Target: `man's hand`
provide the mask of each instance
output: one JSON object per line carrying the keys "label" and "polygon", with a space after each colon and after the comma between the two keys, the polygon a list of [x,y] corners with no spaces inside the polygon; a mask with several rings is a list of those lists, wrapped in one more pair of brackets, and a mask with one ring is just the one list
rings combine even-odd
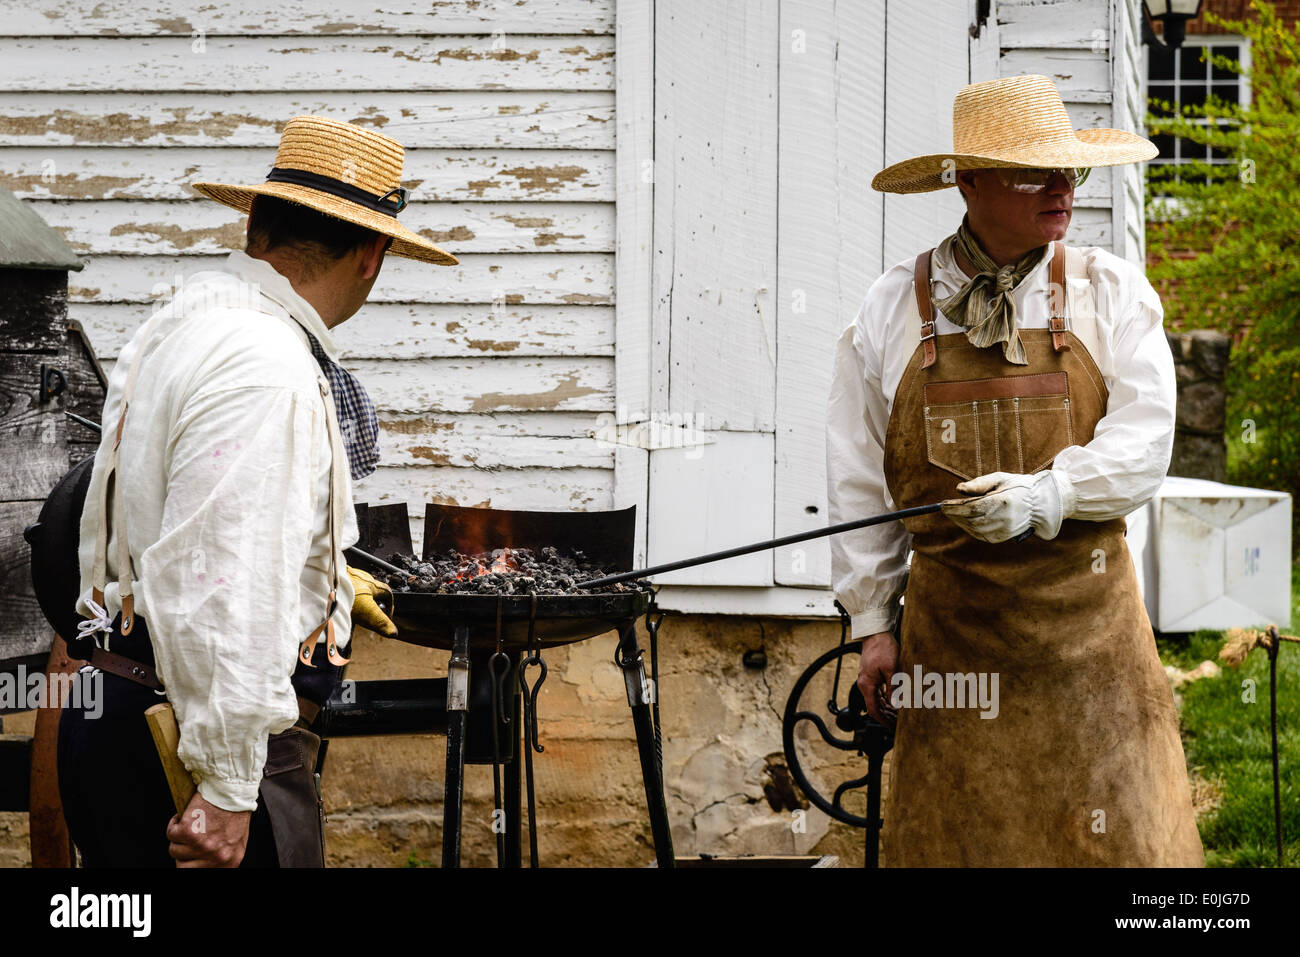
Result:
{"label": "man's hand", "polygon": [[375,595],[386,595],[392,608],[393,592],[390,586],[378,580],[363,570],[349,566],[347,570],[353,582],[355,595],[352,611],[353,622],[387,637],[394,637],[399,630],[375,600]]}
{"label": "man's hand", "polygon": [[178,861],[177,867],[238,867],[243,858],[248,840],[251,812],[230,812],[211,804],[196,792],[183,813],[173,817],[167,828],[166,835],[170,841],[169,854]]}
{"label": "man's hand", "polygon": [[897,665],[898,647],[891,632],[882,632],[870,636],[864,640],[861,653],[859,674],[856,683],[864,698],[867,712],[874,720],[883,725],[892,725],[896,720],[896,713],[889,703],[890,683]]}
{"label": "man's hand", "polygon": [[968,500],[950,500],[943,503],[942,512],[971,536],[983,541],[994,543],[1006,541],[1032,528],[1038,537],[1049,540],[1056,537],[1063,521],[1072,510],[1073,502],[1067,504],[1051,470],[1030,475],[996,472],[977,477],[957,485],[957,491],[973,497]]}

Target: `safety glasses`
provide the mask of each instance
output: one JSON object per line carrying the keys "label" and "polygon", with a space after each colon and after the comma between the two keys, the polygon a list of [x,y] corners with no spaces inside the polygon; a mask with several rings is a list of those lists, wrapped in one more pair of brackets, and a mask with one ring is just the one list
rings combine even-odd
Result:
{"label": "safety glasses", "polygon": [[1062,174],[1070,188],[1075,188],[1085,182],[1090,172],[1090,168],[995,168],[994,171],[1003,185],[1013,191],[1032,194],[1044,191],[1055,174]]}
{"label": "safety glasses", "polygon": [[401,211],[408,205],[409,199],[409,190],[403,187],[398,187],[379,197],[380,204],[387,204],[390,200],[390,196],[396,204],[396,208],[391,211],[393,215]]}

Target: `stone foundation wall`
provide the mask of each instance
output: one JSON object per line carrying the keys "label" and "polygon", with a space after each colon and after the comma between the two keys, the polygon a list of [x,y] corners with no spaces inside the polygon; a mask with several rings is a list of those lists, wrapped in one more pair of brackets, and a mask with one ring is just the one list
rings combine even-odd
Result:
{"label": "stone foundation wall", "polygon": [[1222,482],[1226,480],[1226,455],[1225,432],[1226,376],[1231,345],[1230,339],[1223,333],[1211,330],[1198,330],[1185,333],[1166,333],[1174,359],[1177,378],[1177,413],[1174,449],[1168,475],[1199,478]]}
{"label": "stone foundation wall", "polygon": [[[803,803],[788,783],[781,743],[781,718],[790,688],[803,668],[839,641],[839,623],[738,617],[669,615],[660,630],[659,659],[666,789],[676,854],[837,854],[844,866],[861,866],[863,832],[835,822]],[[539,695],[540,741],[546,752],[534,756],[540,857],[543,866],[647,866],[654,858],[634,734],[620,670],[613,664],[614,633],[544,653],[549,673]],[[330,745],[324,782],[329,863],[333,866],[437,866],[440,856],[445,749],[441,735],[336,739]],[[434,677],[445,675],[448,653],[380,639],[367,632],[358,638],[350,679]],[[465,866],[494,866],[491,766],[467,766],[462,854]],[[28,863],[26,814],[0,815],[0,865],[23,866]],[[829,784],[865,773],[865,761],[818,746],[809,759],[843,762],[823,769]],[[804,705],[822,707],[829,692],[829,673],[804,696]],[[841,702],[856,672],[857,656],[850,656],[841,685]],[[6,718],[6,731],[29,731],[30,715]],[[747,667],[742,660],[747,651],[763,650],[766,667]],[[865,797],[849,808],[864,813]]]}

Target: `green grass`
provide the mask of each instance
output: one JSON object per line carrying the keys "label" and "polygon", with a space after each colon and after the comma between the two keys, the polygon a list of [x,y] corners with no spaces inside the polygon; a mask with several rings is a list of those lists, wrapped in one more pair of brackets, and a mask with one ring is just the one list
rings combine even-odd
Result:
{"label": "green grass", "polygon": [[[1220,793],[1218,808],[1201,818],[1199,824],[1208,867],[1263,867],[1276,865],[1269,720],[1269,667],[1266,651],[1256,648],[1238,669],[1224,668],[1220,677],[1197,680],[1178,689],[1182,697],[1181,717],[1188,767],[1214,785]],[[1300,867],[1300,727],[1300,645],[1283,642],[1278,659],[1278,718],[1284,866]],[[1182,638],[1160,638],[1158,645],[1162,661],[1188,670],[1206,659],[1216,660],[1224,639],[1221,632],[1201,631]],[[1300,623],[1300,565],[1297,561],[1292,574],[1292,623]],[[1244,701],[1247,681],[1254,682],[1254,703]]]}

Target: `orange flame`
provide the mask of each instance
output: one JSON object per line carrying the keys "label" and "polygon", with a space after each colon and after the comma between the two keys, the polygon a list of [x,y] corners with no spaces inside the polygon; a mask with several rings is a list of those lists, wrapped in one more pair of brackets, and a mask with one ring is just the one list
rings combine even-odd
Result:
{"label": "orange flame", "polygon": [[491,573],[500,573],[507,574],[516,571],[519,567],[517,561],[511,556],[509,547],[493,551],[490,564],[485,562],[489,556],[476,556],[469,559],[470,564],[462,568],[456,576],[457,580],[467,580]]}

